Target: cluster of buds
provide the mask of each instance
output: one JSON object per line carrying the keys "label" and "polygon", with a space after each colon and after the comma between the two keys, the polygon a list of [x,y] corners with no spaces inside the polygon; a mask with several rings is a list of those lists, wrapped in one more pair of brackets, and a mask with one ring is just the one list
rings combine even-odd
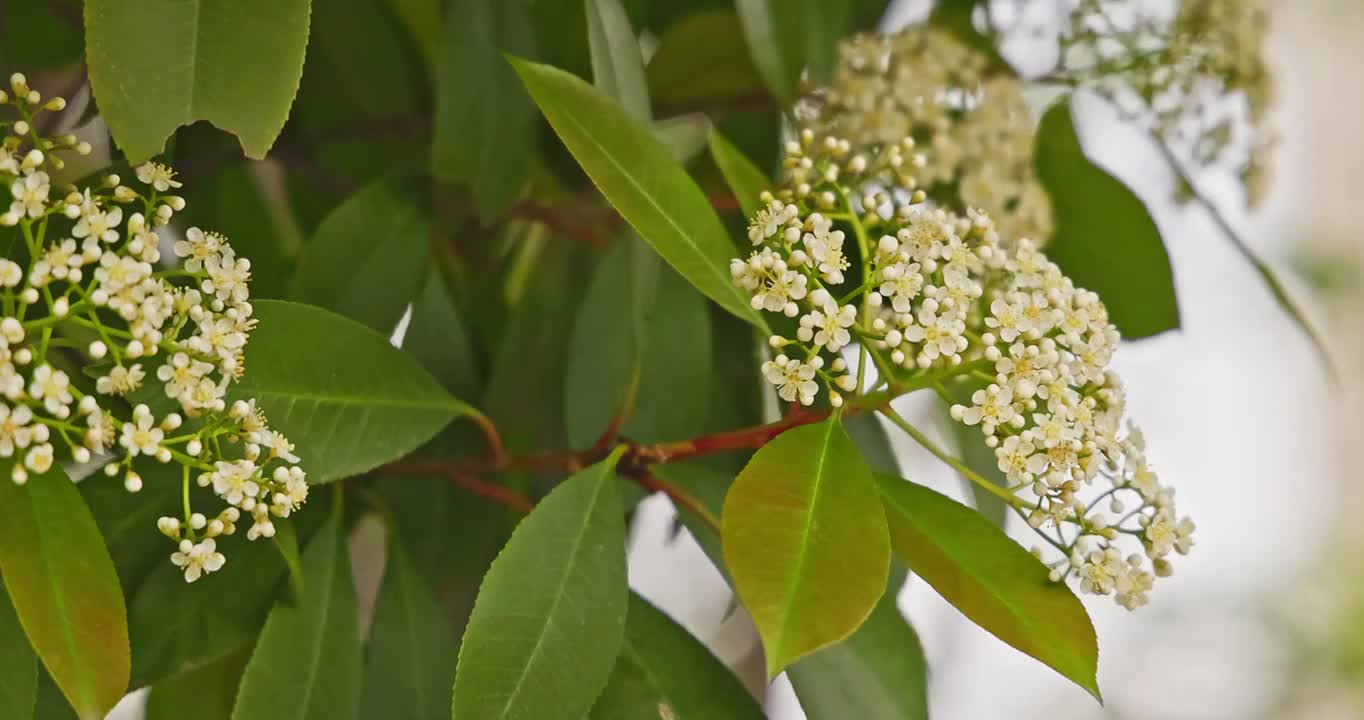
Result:
{"label": "cluster of buds", "polygon": [[[1027,237],[1004,241],[989,214],[971,208],[963,214],[929,206],[916,180],[926,164],[913,138],[868,147],[806,129],[785,147],[786,183],[762,197],[766,205],[749,223],[753,254],[730,263],[734,283],[753,294],[753,308],[795,319],[794,332],[770,338],[775,357],[762,370],[784,400],[810,405],[826,390],[832,407],[842,407],[846,394],[873,392],[864,380],[869,363],[889,388],[933,387],[948,397],[947,383],[977,383],[970,404],[952,405],[952,418],[979,429],[1009,482],[1010,505],[1061,554],[1051,565],[1056,580],[1075,574],[1083,591],[1113,596],[1128,609],[1143,604],[1155,576],[1170,574],[1169,554],[1191,549],[1192,522],[1175,516],[1173,491],[1160,485],[1146,462],[1140,431],[1123,427],[1124,397],[1119,378],[1107,367],[1120,338],[1097,294],[1076,287]],[[855,375],[847,358],[860,355]],[[1125,544],[1145,551],[1123,554]]]}
{"label": "cluster of buds", "polygon": [[[252,519],[249,539],[274,535],[273,518],[286,517],[307,499],[308,487],[291,443],[269,427],[252,399],[229,400],[230,385],[244,373],[243,352],[254,323],[249,295],[250,266],[221,235],[190,228],[174,243],[169,225],[186,201],[171,192],[182,186],[171,169],[153,162],[137,167],[133,185],[111,174],[92,187],[54,190],[48,170],[59,167],[56,150],[87,152],[89,147],[70,138],[50,140],[35,131],[35,115],[65,107],[57,98],[44,103],[17,73],[11,80],[12,93],[0,96],[19,116],[0,125],[6,136],[0,149],[0,183],[9,187],[12,201],[0,222],[12,242],[0,266],[0,458],[9,459],[11,480],[22,485],[60,461],[103,462],[106,475],[121,478],[128,493],[142,491],[141,463],[179,464],[186,497],[183,517],[161,517],[158,528],[179,545],[171,558],[190,582],[224,565],[215,538],[232,534],[244,514]],[[213,518],[192,510],[188,491],[191,480],[211,490],[228,505]]]}

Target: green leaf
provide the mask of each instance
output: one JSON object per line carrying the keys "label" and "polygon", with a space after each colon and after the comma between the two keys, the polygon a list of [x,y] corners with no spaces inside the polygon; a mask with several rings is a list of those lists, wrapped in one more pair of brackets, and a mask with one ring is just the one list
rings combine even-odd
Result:
{"label": "green leaf", "polygon": [[581,720],[607,681],[623,639],[628,596],[625,569],[625,532],[614,469],[619,450],[606,460],[575,474],[544,498],[517,529],[485,577],[461,646],[454,687],[453,720],[499,720],[518,718]]}
{"label": "green leaf", "polygon": [[761,193],[771,188],[771,182],[764,172],[755,165],[719,131],[712,129],[709,138],[709,144],[712,157],[738,201],[745,217],[751,218],[763,205],[760,199]]}
{"label": "green leaf", "polygon": [[297,599],[303,597],[304,579],[298,537],[293,521],[287,518],[281,518],[275,522],[276,533],[272,540],[287,568],[292,591]]}
{"label": "green leaf", "polygon": [[51,0],[10,0],[0,7],[0,64],[7,68],[22,66],[50,67],[79,61],[82,53],[82,36],[61,14],[63,8]]}
{"label": "green leaf", "polygon": [[660,39],[658,49],[649,61],[646,72],[654,106],[675,109],[694,108],[708,102],[732,101],[765,94],[762,76],[755,67],[746,47],[743,30],[735,13],[731,9],[695,12],[668,28]]}
{"label": "green leaf", "polygon": [[712,125],[709,117],[700,113],[690,113],[662,119],[654,123],[652,127],[654,136],[668,148],[677,162],[685,165],[700,154],[705,148]]}
{"label": "green leaf", "polygon": [[1055,104],[1043,117],[1037,134],[1035,163],[1038,176],[1052,200],[1055,230],[1045,252],[1076,285],[1098,293],[1108,309],[1109,317],[1126,339],[1139,339],[1180,327],[1180,317],[1170,262],[1158,229],[1142,201],[1122,183],[1087,159],[1074,126],[1069,101]]}
{"label": "green leaf", "polygon": [[0,585],[0,717],[16,720],[29,720],[33,717],[38,687],[38,673],[37,660],[24,633],[14,609],[4,588]]}
{"label": "green leaf", "polygon": [[467,183],[471,186],[482,217],[488,219],[501,214],[515,201],[529,173],[534,145],[533,111],[528,99],[501,54],[531,55],[533,42],[524,0],[453,0],[449,3],[441,64],[438,69],[431,170],[438,180]]}
{"label": "green leaf", "polygon": [[420,292],[428,264],[429,220],[419,201],[422,191],[419,185],[406,179],[386,178],[372,183],[349,197],[324,219],[306,248],[293,285],[292,299],[328,309],[362,323],[384,334],[392,331],[410,303]]}
{"label": "green leaf", "polygon": [[798,94],[801,76],[804,66],[805,0],[798,0],[798,5],[787,0],[736,0],[736,7],[749,51],[769,90],[784,104],[789,104]]}
{"label": "green leaf", "polygon": [[791,667],[788,676],[808,720],[842,720],[847,717],[862,720],[927,720],[927,666],[917,634],[896,606],[898,592],[906,574],[894,571],[886,592],[861,628],[845,641],[819,651]]}
{"label": "green leaf", "polygon": [[[1010,483],[998,466],[998,459],[993,449],[986,445],[979,429],[951,419],[950,408],[952,404],[969,404],[971,396],[976,390],[983,389],[988,382],[970,380],[947,385],[945,389],[950,399],[941,405],[941,417],[957,447],[957,455],[967,467],[995,485],[1006,488]],[[961,475],[961,482],[969,490],[975,509],[997,526],[1003,528],[1009,512],[1009,507],[1001,497]],[[900,475],[898,470],[887,474]]]}
{"label": "green leaf", "polygon": [[726,495],[722,520],[723,552],[736,591],[753,618],[766,648],[768,676],[773,677],[795,660],[848,637],[861,625],[885,590],[890,558],[890,545],[875,482],[860,454],[837,418],[788,430],[757,451]]}
{"label": "green leaf", "polygon": [[181,504],[182,478],[180,465],[152,463],[141,463],[137,469],[143,480],[143,489],[137,494],[127,493],[121,477],[110,478],[100,473],[83,480],[77,487],[96,522],[116,568],[126,597],[132,596],[155,564],[167,561],[172,548],[169,540],[156,529],[158,519],[163,516],[176,516]]}
{"label": "green leaf", "polygon": [[594,84],[606,94],[615,99],[632,116],[643,123],[651,119],[648,89],[639,41],[619,0],[584,0]]}
{"label": "green leaf", "polygon": [[[244,162],[185,185],[181,192],[195,217],[210,219],[212,229],[228,237],[237,256],[251,259],[251,298],[256,299],[284,297],[294,268],[294,258],[302,241],[285,205],[281,208],[281,199],[269,182],[263,182],[258,164]],[[193,157],[183,136],[176,143],[183,157]]]}
{"label": "green leaf", "polygon": [[192,707],[194,720],[229,720],[245,667],[252,654],[247,647],[199,668],[167,678],[153,686],[148,694],[145,720],[181,720]]}
{"label": "green leaf", "polygon": [[838,59],[837,48],[838,42],[849,33],[853,11],[849,0],[803,0],[804,10],[803,20],[802,53],[812,79],[819,82],[829,82]]}
{"label": "green leaf", "polygon": [[875,413],[868,412],[844,418],[844,427],[859,450],[864,461],[873,471],[895,474],[899,474],[899,465],[891,445],[891,441],[885,427]]}
{"label": "green leaf", "polygon": [[355,589],[353,588],[339,495],[328,523],[309,544],[303,556],[304,593],[297,603],[280,603],[270,613],[242,677],[232,717],[236,720],[344,720],[356,718],[360,699],[361,659]]}
{"label": "green leaf", "polygon": [[37,698],[34,708],[34,720],[80,720],[45,668],[39,667]]}
{"label": "green leaf", "polygon": [[[95,522],[74,485],[58,465],[43,474],[31,473],[26,486],[0,482],[0,569],[12,603],[33,648],[82,720],[99,720],[123,697],[129,685],[130,655],[124,599],[113,564]],[[9,478],[9,462],[0,469],[0,477]]]}
{"label": "green leaf", "polygon": [[239,0],[231,3],[206,0],[89,0],[85,3],[86,57],[93,94],[115,140],[132,163],[138,163],[162,151],[166,139],[179,127],[202,119],[237,135],[248,157],[263,158],[283,128],[300,81],[308,39],[310,0]]}
{"label": "green leaf", "polygon": [[634,720],[663,717],[661,708],[668,708],[676,720],[762,720],[765,716],[761,707],[729,669],[684,628],[640,596],[631,593],[625,640],[609,682],[591,710],[590,720]]}
{"label": "green leaf", "polygon": [[432,268],[428,273],[420,295],[412,305],[412,315],[401,347],[413,356],[448,390],[458,396],[473,397],[481,390],[480,375],[465,322],[445,279],[438,269]]}
{"label": "green leaf", "polygon": [[394,720],[444,720],[450,715],[451,687],[455,676],[457,636],[447,617],[395,534],[391,536],[387,563],[377,599],[366,655],[361,717]]}
{"label": "green leaf", "polygon": [[409,355],[391,346],[385,337],[355,322],[311,306],[279,301],[262,301],[255,304],[255,315],[259,322],[246,348],[246,376],[234,387],[240,397],[255,397],[272,425],[293,442],[313,485],[356,475],[410,453],[458,416],[476,411],[450,395]]}
{"label": "green leaf", "polygon": [[1048,568],[977,512],[929,489],[893,476],[879,475],[894,551],[918,575],[976,624],[1012,646],[1046,664],[1100,699],[1096,677],[1098,650],[1094,629],[1082,604],[1064,584],[1050,582]]}
{"label": "green leaf", "polygon": [[750,306],[749,298],[733,283],[727,266],[736,249],[704,194],[671,156],[670,151],[605,95],[568,72],[515,58],[511,61],[547,119],[599,189],[644,239],[687,280],[727,310],[767,331],[767,324]]}

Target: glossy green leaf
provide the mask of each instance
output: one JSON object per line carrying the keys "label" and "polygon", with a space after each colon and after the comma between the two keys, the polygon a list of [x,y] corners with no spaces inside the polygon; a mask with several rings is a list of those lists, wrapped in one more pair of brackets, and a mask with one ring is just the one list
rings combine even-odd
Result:
{"label": "glossy green leaf", "polygon": [[455,676],[457,636],[450,622],[407,552],[394,535],[390,540],[388,559],[376,604],[366,652],[361,717],[391,720],[445,720],[450,714],[452,684]]}
{"label": "glossy green leaf", "polygon": [[297,599],[303,596],[304,580],[299,542],[293,520],[286,518],[282,518],[275,521],[276,533],[272,540],[282,559],[288,571],[291,589]]}
{"label": "glossy green leaf", "polygon": [[872,471],[899,475],[899,465],[893,450],[890,437],[885,427],[875,413],[866,412],[844,418],[844,427],[859,450],[864,461]]}
{"label": "glossy green leaf", "polygon": [[763,205],[760,199],[761,193],[771,188],[771,182],[764,172],[755,165],[719,131],[712,129],[709,138],[709,146],[712,157],[738,201],[745,217],[753,217]]}
{"label": "glossy green leaf", "polygon": [[892,571],[892,581],[866,622],[847,640],[819,651],[788,668],[788,676],[807,720],[843,720],[848,717],[863,720],[927,720],[927,666],[917,634],[897,607],[897,594],[906,574]]}
{"label": "glossy green leaf", "polygon": [[410,303],[419,295],[427,270],[430,226],[427,214],[420,204],[422,189],[418,184],[404,179],[387,178],[374,182],[349,197],[324,219],[307,245],[293,284],[292,300],[324,307],[387,334],[394,328]]}
{"label": "glossy green leaf", "polygon": [[137,469],[143,480],[143,489],[137,494],[127,493],[121,477],[110,478],[100,473],[85,479],[77,487],[95,520],[117,570],[126,597],[132,596],[155,564],[167,561],[172,550],[166,537],[156,530],[158,519],[163,516],[176,516],[181,505],[182,483],[181,466],[152,462],[140,463]]}
{"label": "glossy green leaf", "polygon": [[765,716],[761,707],[729,669],[684,628],[640,596],[631,593],[624,643],[609,682],[591,710],[590,720],[633,720],[663,717],[662,708],[667,708],[675,720],[762,720]]}
{"label": "glossy green leaf", "polygon": [[263,158],[283,128],[300,82],[309,32],[310,0],[237,0],[231,3],[208,0],[89,0],[85,3],[86,57],[93,94],[116,142],[134,164],[159,153],[176,128],[202,119],[237,135],[248,157]]}
{"label": "glossy green leaf", "polygon": [[850,636],[868,616],[885,589],[891,550],[874,478],[838,419],[789,429],[757,451],[733,483],[726,497],[722,519],[723,552],[735,588],[764,640],[769,678],[797,659]]}
{"label": "glossy green leaf", "polygon": [[1035,163],[1038,176],[1052,200],[1055,230],[1045,252],[1078,286],[1097,292],[1109,311],[1109,317],[1127,340],[1148,337],[1180,326],[1180,317],[1170,262],[1158,229],[1145,205],[1128,187],[1087,159],[1074,126],[1070,102],[1064,101],[1053,106],[1043,117],[1037,134]]}
{"label": "glossy green leaf", "polygon": [[619,0],[584,0],[594,84],[606,94],[614,99],[637,120],[648,122],[651,117],[648,86],[645,77],[643,60],[638,39],[630,24],[629,18]]}
{"label": "glossy green leaf", "polygon": [[246,350],[246,373],[234,389],[243,397],[255,397],[272,425],[294,442],[312,484],[324,483],[358,474],[405,455],[422,444],[457,416],[473,412],[470,407],[448,394],[411,356],[391,346],[387,338],[355,322],[316,307],[280,301],[262,301],[254,305],[258,322]]}
{"label": "glossy green leaf", "polygon": [[625,533],[614,468],[619,453],[572,476],[542,500],[517,529],[486,575],[461,645],[454,688],[453,720],[581,720],[607,681],[623,640],[628,598],[625,570]]}
{"label": "glossy green leaf", "polygon": [[37,660],[4,588],[0,584],[0,717],[22,720],[30,720],[33,716],[38,684],[38,669]]}
{"label": "glossy green leaf", "polygon": [[37,698],[34,708],[34,720],[81,720],[50,676],[45,668],[39,667]]}
{"label": "glossy green leaf", "polygon": [[182,720],[191,709],[195,720],[230,720],[243,673],[251,654],[250,648],[243,648],[202,667],[169,677],[153,686],[148,694],[145,720]]}
{"label": "glossy green leaf", "polygon": [[711,10],[692,14],[668,28],[660,39],[658,49],[649,61],[646,71],[651,94],[656,106],[674,111],[700,108],[704,103],[739,100],[765,94],[763,81],[748,52],[739,19],[732,10]]}
{"label": "glossy green leaf", "polygon": [[700,154],[706,147],[708,136],[712,126],[709,116],[699,113],[689,113],[662,119],[654,123],[652,127],[654,136],[669,148],[675,160],[685,165]]}
{"label": "glossy green leaf", "polygon": [[421,292],[412,306],[412,314],[401,347],[413,356],[450,392],[461,397],[473,397],[481,391],[480,376],[472,345],[472,340],[465,325],[465,320],[445,279],[438,269],[432,268],[428,273]]}
{"label": "glossy green leaf", "polygon": [[745,294],[733,285],[727,265],[737,251],[704,194],[658,140],[605,95],[573,75],[551,67],[516,59],[514,66],[547,119],[599,189],[644,239],[685,278],[724,308],[766,330],[766,322],[751,307]]}
{"label": "glossy green leaf", "polygon": [[1064,584],[1050,582],[1048,568],[977,512],[929,489],[893,476],[879,475],[878,480],[884,500],[894,551],[910,568],[967,617],[1008,644],[1046,664],[1099,698],[1096,676],[1098,649],[1094,630],[1083,605]]}
{"label": "glossy green leaf", "polygon": [[[0,569],[12,603],[33,648],[82,720],[100,719],[124,696],[129,683],[130,653],[124,599],[113,564],[95,522],[77,490],[59,466],[41,475],[32,472],[26,486],[0,482]],[[9,462],[0,467],[0,476],[9,478]]]}
{"label": "glossy green leaf", "polygon": [[503,52],[530,56],[533,43],[524,0],[454,0],[448,4],[444,48],[438,70],[431,171],[439,180],[469,183],[485,220],[499,215],[515,201],[529,173],[534,145],[533,109],[525,93],[503,58]]}
{"label": "glossy green leaf", "polygon": [[236,720],[344,720],[357,718],[361,686],[361,655],[356,601],[339,497],[327,525],[311,540],[303,556],[304,594],[297,602],[283,602],[271,610],[242,677],[232,718]]}

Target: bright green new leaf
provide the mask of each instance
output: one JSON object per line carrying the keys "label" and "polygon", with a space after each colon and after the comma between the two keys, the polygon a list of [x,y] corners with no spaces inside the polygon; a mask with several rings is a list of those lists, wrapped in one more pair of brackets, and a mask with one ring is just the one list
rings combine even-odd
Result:
{"label": "bright green new leaf", "polygon": [[629,18],[619,0],[584,0],[594,84],[619,103],[631,115],[642,122],[648,122],[651,117],[648,86],[645,78],[644,65],[638,39],[630,24]]}
{"label": "bright green new leaf", "polygon": [[316,307],[280,301],[262,301],[255,304],[255,315],[259,322],[246,348],[246,374],[234,387],[238,397],[255,398],[271,424],[294,443],[312,484],[324,483],[359,474],[411,452],[460,415],[476,412],[447,393],[411,356],[391,346],[387,338],[355,322]]}
{"label": "bright green new leaf", "polygon": [[431,172],[440,180],[470,184],[482,217],[488,220],[502,213],[516,200],[529,173],[534,145],[533,108],[501,54],[531,55],[533,40],[524,0],[454,0],[448,4],[444,47],[438,69]]}
{"label": "bright green new leaf", "polygon": [[851,635],[866,619],[885,590],[890,559],[890,546],[885,518],[872,474],[837,418],[786,431],[757,451],[732,485],[726,497],[722,519],[723,553],[736,591],[753,618],[765,645],[769,678],[802,657]]}
{"label": "bright green new leaf", "polygon": [[920,577],[971,620],[1010,645],[1048,665],[1099,698],[1096,676],[1098,651],[1094,630],[1083,605],[1063,583],[1050,582],[1048,568],[977,512],[927,488],[887,475],[878,475],[895,553]]}
{"label": "bright green new leaf", "polygon": [[608,459],[575,474],[544,498],[519,526],[486,575],[460,648],[453,698],[452,720],[581,720],[607,682],[623,640],[628,599],[625,569],[625,531],[614,468],[620,454],[619,450]]}
{"label": "bright green new leaf", "polygon": [[4,588],[0,584],[0,717],[27,720],[32,719],[37,695],[38,673],[37,660]]}
{"label": "bright green new leaf", "polygon": [[635,121],[607,96],[575,76],[548,66],[513,58],[512,63],[551,125],[602,193],[646,241],[684,277],[723,308],[767,331],[766,321],[751,308],[749,298],[733,284],[728,267],[736,251],[721,222],[701,190],[646,127]]}
{"label": "bright green new leaf", "polygon": [[153,686],[148,694],[145,720],[183,720],[188,709],[192,708],[194,720],[230,720],[244,670],[251,655],[250,648],[244,648],[201,667],[169,677]]}
{"label": "bright green new leaf", "polygon": [[887,590],[866,622],[847,640],[822,650],[797,663],[788,670],[788,676],[808,720],[843,720],[848,717],[863,720],[927,720],[927,666],[917,634],[896,605],[898,592],[906,574],[894,571]]}
{"label": "bright green new leaf", "polygon": [[694,13],[672,25],[665,31],[646,69],[651,94],[656,106],[676,109],[701,106],[705,103],[742,99],[765,94],[762,76],[754,66],[746,46],[743,32],[736,14],[730,10],[715,10]]}
{"label": "bright green new leaf", "polygon": [[366,653],[361,717],[391,720],[444,720],[450,715],[451,687],[455,676],[457,635],[448,618],[395,533],[390,536],[388,558],[377,600]]}
{"label": "bright green new leaf", "polygon": [[1180,327],[1180,317],[1170,262],[1158,229],[1142,201],[1121,182],[1087,159],[1073,124],[1070,103],[1063,101],[1053,106],[1043,117],[1036,137],[1036,171],[1052,200],[1055,230],[1045,252],[1078,286],[1097,292],[1108,309],[1110,319],[1126,339],[1139,339]]}
{"label": "bright green new leaf", "polygon": [[131,162],[138,163],[162,151],[166,140],[178,127],[203,119],[237,135],[248,157],[263,158],[283,128],[300,81],[309,34],[310,0],[89,0],[85,3],[86,57],[93,96],[115,140]]}
{"label": "bright green new leaf", "polygon": [[419,201],[423,194],[420,185],[401,179],[387,178],[374,182],[349,197],[324,219],[306,248],[294,281],[291,299],[332,310],[386,334],[392,331],[410,303],[419,295],[428,265],[429,220]]}
{"label": "bright green new leaf", "polygon": [[357,717],[361,686],[361,655],[356,602],[339,495],[328,522],[309,544],[303,556],[304,594],[295,602],[281,602],[269,614],[241,680],[232,716],[233,720],[352,720]]}
{"label": "bright green new leaf", "polygon": [[590,720],[637,720],[643,718],[663,717],[661,708],[666,707],[676,720],[762,720],[765,716],[761,707],[729,669],[685,629],[646,600],[631,593],[625,640],[609,682],[591,710]]}
{"label": "bright green new leaf", "polygon": [[738,201],[745,216],[751,218],[763,205],[759,198],[762,192],[771,189],[771,182],[764,172],[755,165],[722,134],[713,128],[708,139],[712,157]]}
{"label": "bright green new leaf", "polygon": [[[59,466],[53,466],[46,474],[31,473],[27,485],[0,482],[0,571],[12,602],[31,645],[82,720],[100,720],[127,692],[130,672],[130,650],[124,600],[115,568],[94,520],[75,487]],[[9,462],[0,467],[0,477],[9,478]]]}

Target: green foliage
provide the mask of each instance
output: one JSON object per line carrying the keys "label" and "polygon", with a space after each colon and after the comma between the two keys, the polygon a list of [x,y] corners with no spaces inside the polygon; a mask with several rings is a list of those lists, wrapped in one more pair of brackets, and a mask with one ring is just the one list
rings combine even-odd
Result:
{"label": "green foliage", "polygon": [[1005,642],[1056,670],[1099,698],[1096,676],[1098,649],[1093,627],[1080,601],[1062,584],[1049,581],[1047,568],[979,514],[927,488],[883,474],[877,478],[884,498],[892,545],[897,555],[919,576],[970,619]]}
{"label": "green foliage", "polygon": [[[0,569],[12,604],[33,648],[79,716],[83,720],[101,719],[126,693],[130,669],[129,636],[123,597],[115,569],[95,522],[76,489],[59,467],[54,467],[46,473],[33,475],[25,486],[0,482]],[[3,475],[8,478],[10,463],[5,463]]]}
{"label": "green foliage", "polygon": [[182,717],[187,708],[193,708],[196,720],[230,720],[243,673],[251,654],[249,647],[195,669],[165,679],[152,687],[147,699],[146,720],[176,720]]}
{"label": "green foliage", "polygon": [[747,98],[764,92],[763,80],[748,54],[742,27],[736,14],[728,9],[695,13],[671,26],[660,39],[659,47],[650,60],[646,70],[651,96],[657,106],[688,107],[705,102],[719,102]]}
{"label": "green foliage", "polygon": [[101,113],[120,148],[136,164],[162,151],[166,139],[180,126],[203,119],[237,135],[248,157],[263,158],[284,126],[301,78],[309,30],[310,0],[245,0],[225,4],[208,0],[92,0],[85,4],[86,49],[91,85]]}
{"label": "green foliage", "polygon": [[787,665],[814,651],[848,637],[862,624],[885,589],[891,549],[873,476],[838,419],[787,430],[758,451],[735,480],[725,499],[723,517],[724,557],[739,596],[753,618],[765,645],[768,676],[773,678]]}
{"label": "green foliage", "polygon": [[1035,162],[1038,176],[1052,198],[1056,230],[1046,252],[1078,286],[1099,293],[1108,309],[1110,319],[1127,339],[1140,339],[1179,327],[1180,320],[1171,267],[1159,231],[1142,201],[1119,181],[1087,159],[1074,126],[1070,102],[1062,101],[1050,108],[1042,120],[1037,134]]}
{"label": "green foliage", "polygon": [[766,174],[741,153],[725,136],[716,130],[712,130],[709,136],[709,146],[712,157],[738,201],[745,216],[752,217],[762,206],[760,196],[763,191],[770,189],[771,183]]}
{"label": "green foliage", "polygon": [[627,15],[619,0],[584,0],[585,6],[594,83],[605,93],[614,98],[635,118],[647,122],[651,116],[648,86],[645,78],[643,61],[638,40]]}
{"label": "green foliage", "polygon": [[38,665],[7,593],[0,584],[0,715],[17,720],[28,720],[32,718],[37,695],[38,675]]}

